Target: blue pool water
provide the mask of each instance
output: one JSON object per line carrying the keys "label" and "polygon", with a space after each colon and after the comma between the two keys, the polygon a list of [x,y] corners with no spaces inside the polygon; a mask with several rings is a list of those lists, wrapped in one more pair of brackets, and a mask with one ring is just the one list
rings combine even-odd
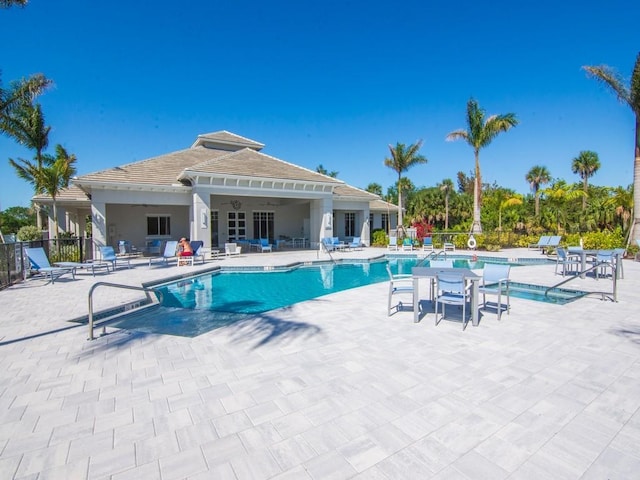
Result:
{"label": "blue pool water", "polygon": [[[111,325],[118,328],[141,330],[148,332],[192,337],[220,327],[245,320],[266,312],[323,296],[332,293],[389,280],[385,266],[388,261],[393,273],[411,273],[411,269],[418,264],[428,266],[419,258],[391,258],[382,260],[347,263],[325,263],[265,271],[216,271],[157,286],[162,293],[162,305],[127,315]],[[535,300],[548,301],[540,292],[520,291],[514,288],[510,293],[514,296],[521,296]],[[481,269],[484,265],[483,261],[470,262],[466,259],[455,259],[454,267]]]}

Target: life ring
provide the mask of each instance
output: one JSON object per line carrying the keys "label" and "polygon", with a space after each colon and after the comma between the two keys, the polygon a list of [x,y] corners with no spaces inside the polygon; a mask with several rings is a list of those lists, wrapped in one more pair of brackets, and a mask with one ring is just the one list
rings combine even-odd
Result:
{"label": "life ring", "polygon": [[467,245],[469,249],[475,249],[477,244],[475,238],[472,236],[470,236],[467,242]]}

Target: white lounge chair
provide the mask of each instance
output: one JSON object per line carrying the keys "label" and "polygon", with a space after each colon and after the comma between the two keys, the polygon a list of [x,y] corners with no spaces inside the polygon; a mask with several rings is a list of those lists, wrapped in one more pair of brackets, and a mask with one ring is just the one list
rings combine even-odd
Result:
{"label": "white lounge chair", "polygon": [[33,270],[49,279],[49,283],[53,284],[57,278],[65,274],[70,273],[73,279],[75,279],[76,266],[58,267],[52,266],[49,261],[42,247],[26,247],[24,250],[29,260],[32,271]]}
{"label": "white lounge chair", "polygon": [[389,251],[398,251],[397,238],[398,237],[389,237],[389,243],[387,247]]}

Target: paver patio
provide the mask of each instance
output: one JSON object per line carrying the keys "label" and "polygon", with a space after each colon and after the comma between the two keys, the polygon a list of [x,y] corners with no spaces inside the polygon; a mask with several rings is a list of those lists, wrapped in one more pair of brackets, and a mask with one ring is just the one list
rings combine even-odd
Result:
{"label": "paver patio", "polygon": [[[436,328],[431,314],[415,325],[411,310],[386,315],[387,282],[363,287],[301,303],[193,338],[156,335],[109,329],[109,334],[89,343],[86,327],[67,321],[87,314],[87,293],[94,282],[103,281],[133,285],[214,265],[285,264],[324,256],[315,251],[247,255],[209,262],[203,267],[151,267],[142,262],[110,274],[84,275],[50,285],[34,279],[0,292],[0,477],[10,479],[350,479],[631,479],[640,473],[640,329],[639,315],[640,263],[624,260],[624,279],[618,283],[618,303],[590,297],[562,306],[511,297],[512,311],[498,322],[494,313],[483,313],[479,326],[461,331],[459,322],[442,321]],[[511,268],[513,281],[550,285],[562,280],[551,265]],[[94,293],[97,310],[131,300],[138,293],[101,287]],[[610,288],[611,280],[576,279],[568,288]],[[368,247],[362,251],[336,254],[339,258],[376,256],[386,252]],[[522,249],[500,253],[509,257],[541,254]]]}

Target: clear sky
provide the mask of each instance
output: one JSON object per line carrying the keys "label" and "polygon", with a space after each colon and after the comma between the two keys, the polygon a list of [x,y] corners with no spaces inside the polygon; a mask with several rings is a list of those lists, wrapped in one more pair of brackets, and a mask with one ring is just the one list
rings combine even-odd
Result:
{"label": "clear sky", "polygon": [[[580,180],[571,171],[571,161],[582,150],[596,151],[603,166],[590,181],[596,185],[627,186],[632,183],[634,127],[633,112],[581,69],[583,65],[608,64],[628,81],[640,46],[640,2],[629,0],[501,1],[338,1],[226,0],[100,2],[81,0],[31,0],[26,8],[0,9],[0,66],[4,88],[12,81],[41,71],[56,84],[39,99],[51,129],[49,153],[59,143],[76,156],[80,175],[190,147],[197,135],[225,129],[265,144],[264,153],[313,170],[320,164],[351,185],[363,188],[375,181],[386,191],[396,180],[396,173],[383,165],[390,144],[424,141],[421,152],[429,162],[410,169],[407,175],[417,187],[430,186],[473,169],[473,150],[463,142],[445,142],[447,133],[466,126],[466,102],[473,96],[488,114],[515,113],[521,123],[514,129],[498,136],[480,155],[483,180],[527,193],[526,172],[537,163],[546,166],[553,176],[572,182]],[[34,156],[5,137],[0,137],[0,208],[28,206],[33,188],[16,176],[7,159]]]}

